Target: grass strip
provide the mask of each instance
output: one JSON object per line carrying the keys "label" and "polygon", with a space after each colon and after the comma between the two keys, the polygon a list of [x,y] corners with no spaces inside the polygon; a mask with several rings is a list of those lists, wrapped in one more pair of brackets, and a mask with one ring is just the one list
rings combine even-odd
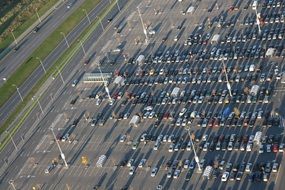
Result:
{"label": "grass strip", "polygon": [[[36,15],[36,13],[32,15],[34,16],[29,17],[29,19],[27,20],[15,29],[14,30],[13,32],[16,38],[18,37],[28,29],[33,23],[37,22],[38,18]],[[38,11],[39,16],[41,16],[43,15],[59,1],[57,0],[49,0],[48,3],[46,3],[43,5],[41,7]],[[10,35],[6,37],[5,38],[0,44],[0,51],[6,49],[14,40],[12,36],[13,35]]]}
{"label": "grass strip", "polygon": [[[27,105],[32,98],[39,90],[44,84],[50,76],[52,76],[56,77],[58,74],[58,69],[61,70],[65,67],[77,52],[81,49],[81,45],[75,40],[71,45],[64,53],[53,65],[53,66],[48,69],[46,74],[37,82],[31,90],[25,98],[24,96],[24,101],[19,104],[14,111],[10,114],[8,118],[0,129],[0,134],[2,134],[11,124],[21,112]],[[10,135],[13,136],[27,118],[32,111],[35,106],[36,106],[36,102],[33,102],[29,109],[28,109],[15,126],[9,133],[11,134],[6,136],[0,144],[0,151],[4,150],[3,149],[10,140]],[[79,39],[84,43],[90,36],[94,30],[98,27],[100,23],[98,19],[96,21],[87,27],[78,38]],[[102,10],[103,11],[99,14],[99,18],[104,18],[112,9],[116,4],[116,0],[111,4],[111,5]]]}

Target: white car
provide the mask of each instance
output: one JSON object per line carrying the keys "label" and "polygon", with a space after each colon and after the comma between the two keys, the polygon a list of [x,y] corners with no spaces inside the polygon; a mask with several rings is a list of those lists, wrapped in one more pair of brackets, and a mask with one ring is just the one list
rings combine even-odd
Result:
{"label": "white car", "polygon": [[157,167],[154,167],[151,172],[151,177],[155,177],[157,173],[158,169]]}
{"label": "white car", "polygon": [[142,159],[139,164],[138,167],[141,168],[145,165],[146,161],[146,159]]}
{"label": "white car", "polygon": [[120,142],[125,142],[126,138],[126,135],[121,135],[120,140]]}
{"label": "white car", "polygon": [[134,161],[134,159],[130,159],[127,164],[127,167],[131,167]]}
{"label": "white car", "polygon": [[179,177],[181,171],[178,169],[176,169],[174,173],[173,178],[176,179]]}
{"label": "white car", "polygon": [[185,108],[184,108],[180,111],[179,116],[182,116],[186,113],[187,109]]}
{"label": "white car", "polygon": [[245,170],[246,172],[250,172],[252,168],[252,163],[247,163]]}
{"label": "white car", "polygon": [[227,181],[229,176],[229,172],[224,172],[221,178],[222,183],[223,182],[226,182]]}
{"label": "white car", "polygon": [[131,166],[129,171],[129,175],[133,175],[135,171],[135,166]]}

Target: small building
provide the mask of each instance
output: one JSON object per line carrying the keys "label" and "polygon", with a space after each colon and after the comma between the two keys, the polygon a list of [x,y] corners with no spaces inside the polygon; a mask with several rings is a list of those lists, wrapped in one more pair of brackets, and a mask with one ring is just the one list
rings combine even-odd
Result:
{"label": "small building", "polygon": [[107,81],[105,82],[109,81],[112,76],[112,73],[86,73],[84,74],[82,79],[83,83],[102,83],[103,81]]}

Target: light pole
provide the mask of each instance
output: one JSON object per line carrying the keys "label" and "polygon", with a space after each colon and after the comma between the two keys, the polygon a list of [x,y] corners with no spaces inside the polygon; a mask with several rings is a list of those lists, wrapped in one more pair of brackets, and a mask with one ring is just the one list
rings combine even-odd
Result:
{"label": "light pole", "polygon": [[16,150],[18,150],[17,146],[11,134],[6,130],[5,133],[8,134]]}
{"label": "light pole", "polygon": [[145,43],[148,44],[149,39],[147,33],[147,31],[144,25],[143,21],[139,7],[137,7],[138,12],[140,19],[143,29],[143,33],[145,34],[146,40],[145,38]]}
{"label": "light pole", "polygon": [[64,153],[63,153],[61,148],[57,140],[53,130],[53,127],[49,128],[51,129],[54,139],[57,145],[60,152],[61,158],[63,159],[66,169],[68,169],[68,165],[66,161]]}
{"label": "light pole", "polygon": [[59,33],[63,36],[66,43],[69,49],[70,46],[67,40],[66,35],[62,32]]}
{"label": "light pole", "polygon": [[101,18],[97,16],[97,17],[99,20],[102,30],[105,31],[105,29],[102,23],[102,22]]}
{"label": "light pole", "polygon": [[110,103],[111,106],[113,103],[113,101],[110,95],[110,93],[105,80],[101,69],[100,66],[99,62],[98,65],[98,67],[102,78],[106,93],[107,93]]}
{"label": "light pole", "polygon": [[12,30],[11,33],[13,37],[15,44],[18,45],[18,42]]}
{"label": "light pole", "polygon": [[46,73],[46,70],[42,61],[39,57],[36,57],[37,61],[38,59],[40,63],[45,73]]}
{"label": "light pole", "polygon": [[255,9],[256,17],[256,23],[257,21],[259,35],[260,35],[262,31],[261,32],[260,19],[260,13],[257,13],[257,9]]}
{"label": "light pole", "polygon": [[39,101],[39,98],[35,96],[33,96],[32,99],[33,101],[36,100],[42,113],[43,115],[44,113],[44,112],[41,105]]}
{"label": "light pole", "polygon": [[14,184],[14,180],[9,180],[9,184],[10,184],[13,190],[16,190],[16,188]]}
{"label": "light pole", "polygon": [[36,13],[37,16],[40,24],[42,21],[38,13],[37,8],[35,9]]}
{"label": "light pole", "polygon": [[192,139],[190,132],[190,126],[187,128],[186,129],[190,138],[190,142],[194,153],[194,158],[196,162],[198,167],[198,171],[201,172],[202,170],[200,164],[199,158],[196,153],[194,145]]}
{"label": "light pole", "polygon": [[121,9],[118,3],[118,0],[116,0],[116,3],[119,11],[121,11]]}
{"label": "light pole", "polygon": [[23,98],[20,92],[18,87],[14,84],[12,86],[16,87],[16,89],[19,95],[22,102],[23,102]]}
{"label": "light pole", "polygon": [[64,85],[65,82],[61,73],[58,67],[55,68],[57,69],[59,76],[60,74],[60,77]]}
{"label": "light pole", "polygon": [[223,69],[225,73],[227,85],[227,88],[229,92],[230,97],[232,97],[231,88],[230,82],[229,82],[227,73],[226,68],[224,62],[224,57],[222,57],[222,61]]}
{"label": "light pole", "polygon": [[78,40],[82,48],[84,55],[85,56],[86,56],[86,52],[82,42],[81,40]]}
{"label": "light pole", "polygon": [[87,12],[86,9],[82,9],[82,10],[85,14],[88,20],[89,24],[91,24],[91,21]]}

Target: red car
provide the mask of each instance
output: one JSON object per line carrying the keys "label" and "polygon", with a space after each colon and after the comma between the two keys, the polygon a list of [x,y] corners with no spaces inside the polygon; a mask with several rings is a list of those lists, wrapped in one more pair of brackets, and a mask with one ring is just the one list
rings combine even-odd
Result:
{"label": "red car", "polygon": [[277,144],[274,144],[272,148],[272,150],[274,153],[278,153],[279,149]]}

